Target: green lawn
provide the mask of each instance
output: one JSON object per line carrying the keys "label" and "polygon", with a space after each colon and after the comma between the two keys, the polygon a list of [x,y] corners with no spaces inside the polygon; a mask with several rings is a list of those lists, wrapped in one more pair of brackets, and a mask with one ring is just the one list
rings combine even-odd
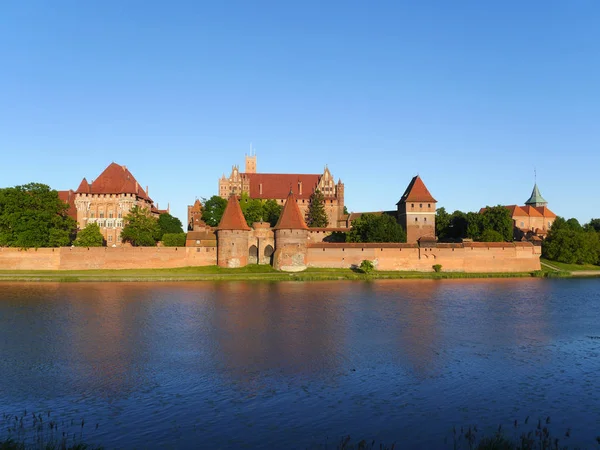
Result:
{"label": "green lawn", "polygon": [[546,258],[540,258],[541,262],[557,268],[563,271],[592,271],[597,270],[595,271],[600,271],[600,266],[589,264],[570,264],[544,259]]}
{"label": "green lawn", "polygon": [[530,272],[518,273],[495,273],[431,272],[375,271],[368,275],[356,270],[348,269],[324,268],[309,268],[302,272],[292,273],[275,271],[270,265],[251,265],[246,267],[232,269],[215,266],[156,269],[91,270],[59,271],[0,271],[0,281],[161,281],[185,281],[246,280],[277,281],[294,280],[299,281],[397,279],[437,279],[460,278],[487,278],[528,277],[532,276]]}

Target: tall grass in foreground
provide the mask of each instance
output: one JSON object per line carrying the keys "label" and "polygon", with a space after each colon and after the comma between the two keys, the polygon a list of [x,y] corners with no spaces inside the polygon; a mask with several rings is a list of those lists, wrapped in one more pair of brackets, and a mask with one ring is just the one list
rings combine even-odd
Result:
{"label": "tall grass in foreground", "polygon": [[[102,447],[96,447],[83,443],[84,435],[85,420],[77,421],[73,420],[69,421],[61,420],[60,422],[53,418],[50,412],[42,414],[29,413],[25,410],[22,415],[16,415],[3,413],[0,419],[0,450],[27,450],[31,449],[40,450],[98,450]],[[99,428],[97,423],[93,429]]]}
{"label": "tall grass in foreground", "polygon": [[[515,419],[512,429],[506,430],[500,425],[492,435],[486,435],[475,425],[453,429],[450,436],[445,439],[444,443],[434,447],[436,449],[469,450],[557,450],[582,449],[582,447],[569,447],[570,429],[565,430],[564,434],[555,434],[549,430],[550,418],[538,419],[537,425],[528,425],[529,417],[527,417],[522,425]],[[371,440],[353,441],[349,435],[339,440],[335,447],[324,445],[310,448],[345,450],[397,450],[410,449],[411,445],[403,441],[401,436],[398,441],[391,444],[384,444]],[[598,436],[595,443],[590,443],[591,447],[583,447],[583,449],[600,449],[600,436]]]}

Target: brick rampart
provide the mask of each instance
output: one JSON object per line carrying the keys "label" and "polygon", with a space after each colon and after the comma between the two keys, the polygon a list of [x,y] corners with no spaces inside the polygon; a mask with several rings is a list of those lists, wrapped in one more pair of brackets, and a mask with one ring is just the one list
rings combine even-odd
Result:
{"label": "brick rampart", "polygon": [[420,247],[416,244],[381,244],[315,243],[308,245],[307,263],[309,267],[346,268],[360,265],[363,259],[373,261],[378,270],[433,271],[433,265],[442,264],[442,271],[451,272],[521,272],[540,270],[540,248],[527,243],[507,243],[443,244],[426,247]]}
{"label": "brick rampart", "polygon": [[[315,243],[307,245],[306,262],[308,267],[347,268],[360,265],[363,260],[373,260],[378,270],[431,271],[434,264],[441,264],[444,272],[462,271],[467,272],[526,272],[540,269],[540,247],[525,243],[503,243],[439,244],[421,248],[416,244],[385,244]],[[73,270],[106,269],[168,268],[192,266],[204,266],[217,264],[217,247],[177,248],[165,247],[75,248],[50,248],[22,250],[10,248],[0,248],[0,270]]]}
{"label": "brick rampart", "polygon": [[217,261],[216,254],[216,247],[197,248],[173,247],[98,247],[94,248],[67,247],[63,248],[45,248],[24,250],[9,248],[0,248],[0,270],[74,270],[107,269],[171,268],[179,267],[216,265]]}

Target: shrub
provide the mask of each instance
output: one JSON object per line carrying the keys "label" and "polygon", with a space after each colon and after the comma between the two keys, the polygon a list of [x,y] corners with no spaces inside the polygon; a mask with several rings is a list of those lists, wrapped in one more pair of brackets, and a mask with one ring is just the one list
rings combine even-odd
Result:
{"label": "shrub", "polygon": [[363,260],[360,265],[359,268],[363,273],[367,274],[371,273],[374,269],[374,266],[372,262],[368,260]]}
{"label": "shrub", "polygon": [[442,268],[442,265],[440,264],[434,264],[432,267],[435,272],[437,273],[441,272]]}
{"label": "shrub", "polygon": [[186,233],[165,233],[162,238],[162,242],[164,247],[184,247],[186,242]]}

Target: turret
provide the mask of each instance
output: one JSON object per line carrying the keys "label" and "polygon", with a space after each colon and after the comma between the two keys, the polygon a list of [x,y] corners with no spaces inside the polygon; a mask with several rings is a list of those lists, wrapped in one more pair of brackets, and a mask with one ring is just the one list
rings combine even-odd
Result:
{"label": "turret", "polygon": [[407,243],[417,243],[421,237],[426,237],[435,238],[435,229],[436,201],[432,196],[419,176],[417,175],[412,179],[401,198],[397,204],[398,210],[397,220],[405,229],[407,236]]}
{"label": "turret", "polygon": [[248,261],[248,241],[250,228],[247,224],[242,212],[237,196],[230,195],[221,220],[217,228],[217,264],[222,267],[243,267],[247,265]]}
{"label": "turret", "polygon": [[308,238],[308,228],[297,204],[295,196],[291,189],[278,222],[274,228],[275,240],[275,251],[273,259],[273,265],[275,269],[290,272],[294,272],[301,271],[306,269],[307,244]]}

